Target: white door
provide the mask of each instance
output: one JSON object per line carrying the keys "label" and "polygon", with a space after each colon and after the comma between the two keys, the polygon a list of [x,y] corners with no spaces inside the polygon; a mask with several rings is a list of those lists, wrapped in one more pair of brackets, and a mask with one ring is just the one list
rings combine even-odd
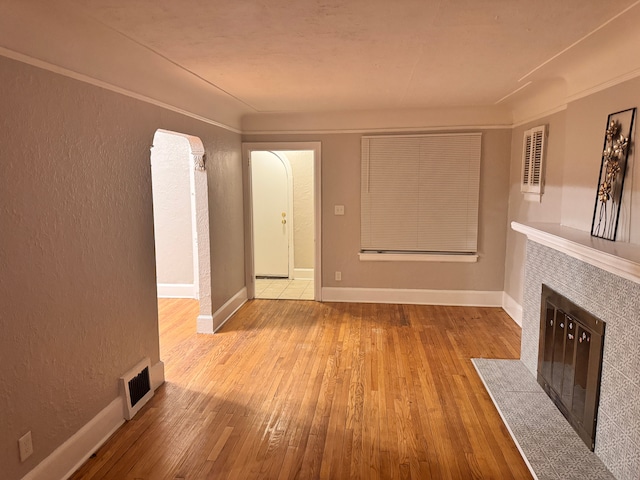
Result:
{"label": "white door", "polygon": [[281,159],[272,152],[264,151],[253,151],[251,155],[253,210],[254,260],[255,276],[283,277],[287,278],[289,274],[289,202],[288,195],[289,181],[286,168]]}

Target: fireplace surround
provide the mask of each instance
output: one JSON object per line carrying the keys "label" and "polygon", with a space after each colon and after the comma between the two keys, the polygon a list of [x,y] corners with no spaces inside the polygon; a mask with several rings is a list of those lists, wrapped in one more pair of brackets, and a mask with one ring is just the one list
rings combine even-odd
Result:
{"label": "fireplace surround", "polygon": [[[599,407],[594,451],[616,478],[637,480],[640,475],[640,382],[640,248],[623,244],[590,239],[589,234],[572,229],[544,224],[524,225],[513,223],[513,229],[527,235],[523,304],[521,361],[533,375],[537,376],[540,333],[540,304],[542,285],[546,285],[605,322],[607,331],[602,352],[602,370]],[[602,249],[620,249],[626,258],[621,258],[614,253],[598,251]]]}

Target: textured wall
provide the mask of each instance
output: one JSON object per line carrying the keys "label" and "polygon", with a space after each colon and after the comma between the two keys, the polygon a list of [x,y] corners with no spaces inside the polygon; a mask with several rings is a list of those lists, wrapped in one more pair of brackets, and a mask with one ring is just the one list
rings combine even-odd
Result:
{"label": "textured wall", "polygon": [[533,242],[527,240],[521,357],[522,361],[535,376],[537,367],[541,301],[541,285],[545,284],[604,321],[606,325],[603,353],[603,365],[595,451],[615,477],[622,480],[637,480],[640,476],[640,364],[640,351],[637,347],[637,340],[640,336],[640,285]]}
{"label": "textured wall", "polygon": [[[211,226],[212,286],[214,311],[244,286],[242,172],[239,135],[130,98],[0,57],[0,145],[0,332],[0,468],[2,479],[15,480],[23,476],[118,396],[118,377],[146,355],[155,363],[159,355],[149,146],[158,127],[202,137],[207,153]],[[34,455],[22,465],[19,461],[17,439],[30,429],[33,433]]]}
{"label": "textured wall", "polygon": [[[307,141],[320,141],[322,145],[322,265],[323,287],[354,287],[377,288],[498,291],[503,289],[504,256],[506,237],[509,165],[511,134],[510,130],[488,130],[483,132],[482,146],[479,228],[479,247],[480,260],[476,263],[388,262],[360,262],[358,256],[360,245],[360,134],[288,135],[244,135],[243,140],[248,142]],[[334,204],[345,205],[345,216],[334,216]],[[336,282],[333,275],[335,270],[342,271],[342,281]]]}
{"label": "textured wall", "polygon": [[[203,141],[206,153],[206,166],[207,170],[210,229],[211,280],[212,286],[212,312],[216,311],[245,286],[243,176],[240,135],[228,131],[209,127],[209,133],[213,130],[215,134],[198,135]],[[195,130],[189,133],[196,135]],[[220,326],[214,324],[214,329]]]}
{"label": "textured wall", "polygon": [[313,269],[315,253],[314,246],[314,223],[315,219],[314,206],[314,180],[313,176],[314,170],[313,152],[305,151],[278,152],[286,156],[291,166],[293,176],[294,240],[294,268]]}
{"label": "textured wall", "polygon": [[190,170],[191,166],[189,144],[187,138],[158,131],[154,137],[151,156],[154,224],[157,279],[157,284],[194,284],[192,219],[191,204]]}

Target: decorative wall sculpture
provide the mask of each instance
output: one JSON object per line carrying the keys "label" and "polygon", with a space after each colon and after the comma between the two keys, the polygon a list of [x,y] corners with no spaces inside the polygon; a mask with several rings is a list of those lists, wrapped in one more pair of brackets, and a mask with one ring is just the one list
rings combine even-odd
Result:
{"label": "decorative wall sculpture", "polygon": [[600,173],[592,223],[591,235],[609,240],[615,240],[616,236],[626,169],[630,146],[630,138],[637,108],[630,109],[610,114],[607,121]]}

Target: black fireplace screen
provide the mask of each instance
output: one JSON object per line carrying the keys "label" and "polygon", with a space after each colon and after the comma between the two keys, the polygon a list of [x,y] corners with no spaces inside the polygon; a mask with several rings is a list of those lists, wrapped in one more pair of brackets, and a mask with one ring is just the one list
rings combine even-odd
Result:
{"label": "black fireplace screen", "polygon": [[538,381],[566,418],[590,449],[594,450],[602,361],[602,349],[604,337],[605,323],[543,284],[542,289],[541,321],[538,364]]}

